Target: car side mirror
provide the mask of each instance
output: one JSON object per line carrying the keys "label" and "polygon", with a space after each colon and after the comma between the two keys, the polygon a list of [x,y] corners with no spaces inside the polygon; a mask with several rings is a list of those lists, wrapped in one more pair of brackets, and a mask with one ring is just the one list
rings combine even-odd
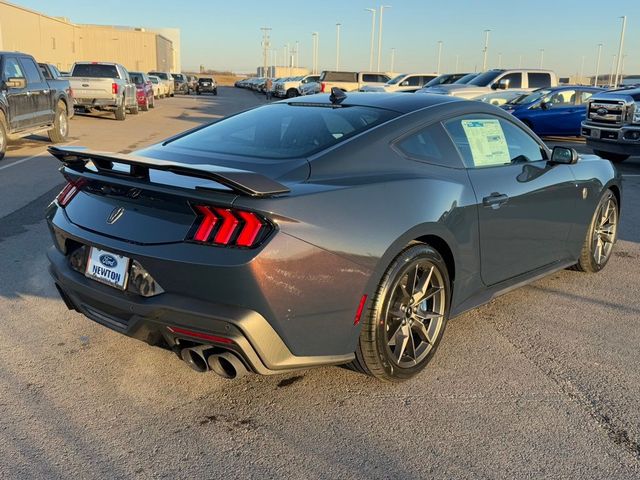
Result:
{"label": "car side mirror", "polygon": [[10,77],[5,83],[6,88],[11,88],[22,89],[26,88],[26,79],[21,77]]}
{"label": "car side mirror", "polygon": [[555,146],[552,151],[551,159],[551,163],[558,164],[562,164],[569,165],[577,163],[579,156],[577,151],[572,148],[559,146]]}
{"label": "car side mirror", "polygon": [[495,89],[504,90],[508,89],[510,81],[507,79],[501,79],[495,84],[493,84],[497,86],[496,87]]}
{"label": "car side mirror", "polygon": [[540,107],[541,105],[541,109],[546,110],[548,110],[552,108],[552,104],[551,103],[547,101],[542,101]]}

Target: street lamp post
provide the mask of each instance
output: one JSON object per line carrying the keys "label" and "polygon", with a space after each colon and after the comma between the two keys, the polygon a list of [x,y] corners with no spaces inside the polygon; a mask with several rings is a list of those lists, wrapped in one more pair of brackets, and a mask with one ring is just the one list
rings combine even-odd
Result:
{"label": "street lamp post", "polygon": [[594,82],[594,86],[598,86],[598,79],[600,67],[601,58],[601,54],[603,45],[601,42],[599,45],[598,43],[598,49],[596,65],[595,78]]}
{"label": "street lamp post", "polygon": [[378,41],[378,46],[377,69],[379,73],[381,66],[381,62],[382,40],[383,15],[384,9],[388,9],[392,6],[385,5],[381,5],[380,8],[379,20]]}
{"label": "street lamp post", "polygon": [[540,57],[539,68],[543,68],[544,56],[544,49],[540,49]]}
{"label": "street lamp post", "polygon": [[318,33],[316,32],[312,32],[312,73],[315,74],[317,73],[317,39]]}
{"label": "street lamp post", "polygon": [[459,71],[459,63],[460,55],[456,55],[455,72],[453,73],[458,73]]}
{"label": "street lamp post", "polygon": [[579,80],[581,86],[583,84],[584,70],[585,61],[586,57],[584,55],[582,56]]}
{"label": "street lamp post", "polygon": [[502,68],[502,53],[499,53],[498,56],[498,68]]}
{"label": "street lamp post", "polygon": [[394,72],[395,56],[395,48],[391,48],[391,53],[390,68],[390,72]]}
{"label": "street lamp post", "polygon": [[485,31],[484,29],[485,37],[485,41],[483,51],[483,71],[486,71],[487,67],[487,58],[489,43],[489,34],[492,30],[487,29]]}
{"label": "street lamp post", "polygon": [[611,72],[609,78],[609,86],[612,86],[613,84],[613,80],[615,67],[616,63],[617,55],[613,54],[613,59],[611,67]]}
{"label": "street lamp post", "polygon": [[618,85],[621,66],[621,63],[623,59],[623,55],[624,39],[626,27],[627,17],[623,15],[622,20],[622,26],[620,40],[616,69],[615,72],[614,87],[615,89]]}
{"label": "street lamp post", "polygon": [[336,23],[336,70],[339,71],[339,66],[340,46],[340,33],[341,23]]}
{"label": "street lamp post", "polygon": [[440,75],[441,65],[441,57],[442,51],[443,41],[438,41],[438,48],[437,67],[437,72],[436,70],[437,75]]}
{"label": "street lamp post", "polygon": [[370,49],[369,68],[370,72],[373,68],[374,45],[375,33],[375,25],[376,13],[376,9],[369,8],[364,9],[372,14],[371,36],[370,37]]}

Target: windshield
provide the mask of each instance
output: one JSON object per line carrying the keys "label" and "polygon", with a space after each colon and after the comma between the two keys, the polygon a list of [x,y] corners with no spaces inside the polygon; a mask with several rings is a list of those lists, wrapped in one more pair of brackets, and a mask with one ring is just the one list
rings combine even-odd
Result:
{"label": "windshield", "polygon": [[429,81],[425,86],[426,87],[430,87],[439,85],[447,83],[451,76],[452,75],[444,74],[446,75],[441,75]]}
{"label": "windshield", "polygon": [[393,78],[386,82],[387,85],[394,85],[399,83],[406,75],[407,74],[401,74]]}
{"label": "windshield", "polygon": [[77,77],[109,78],[119,78],[119,76],[115,65],[89,64],[76,64],[73,69],[72,76]]}
{"label": "windshield", "polygon": [[256,157],[267,159],[283,159],[307,156],[336,144],[363,131],[367,130],[394,117],[397,113],[381,109],[357,106],[350,106],[335,108],[329,105],[312,106],[301,104],[274,104],[247,111],[220,121],[171,142],[171,146],[207,152]]}
{"label": "windshield", "polygon": [[489,86],[499,75],[503,73],[503,72],[499,70],[497,71],[488,71],[480,74],[476,77],[467,83],[468,85],[481,86]]}
{"label": "windshield", "polygon": [[478,73],[471,73],[466,75],[454,82],[452,83],[457,84],[466,84],[473,79],[479,75]]}
{"label": "windshield", "polygon": [[152,83],[157,84],[159,83],[159,78],[154,76],[151,76],[149,77]]}
{"label": "windshield", "polygon": [[533,92],[531,94],[522,96],[511,101],[510,104],[527,104],[532,103],[537,101],[551,92],[550,90],[546,89],[541,89]]}
{"label": "windshield", "polygon": [[150,72],[150,74],[151,74],[160,78],[160,79],[167,80],[169,79],[169,75],[167,73],[159,72]]}

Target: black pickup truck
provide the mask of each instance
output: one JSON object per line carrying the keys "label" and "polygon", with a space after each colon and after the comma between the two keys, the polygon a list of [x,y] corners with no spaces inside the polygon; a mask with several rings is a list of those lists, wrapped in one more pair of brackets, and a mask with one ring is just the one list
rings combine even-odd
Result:
{"label": "black pickup truck", "polygon": [[66,140],[69,128],[69,113],[72,103],[68,81],[61,78],[46,79],[41,68],[31,55],[15,52],[0,52],[0,160],[4,157],[8,141],[24,137],[33,134],[46,132],[53,143],[58,143]]}

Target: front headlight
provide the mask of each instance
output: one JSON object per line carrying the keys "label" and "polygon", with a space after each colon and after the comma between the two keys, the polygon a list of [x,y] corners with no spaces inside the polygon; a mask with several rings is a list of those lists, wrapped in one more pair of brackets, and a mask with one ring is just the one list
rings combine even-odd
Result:
{"label": "front headlight", "polygon": [[636,124],[640,124],[640,102],[636,102],[635,105],[632,123]]}

